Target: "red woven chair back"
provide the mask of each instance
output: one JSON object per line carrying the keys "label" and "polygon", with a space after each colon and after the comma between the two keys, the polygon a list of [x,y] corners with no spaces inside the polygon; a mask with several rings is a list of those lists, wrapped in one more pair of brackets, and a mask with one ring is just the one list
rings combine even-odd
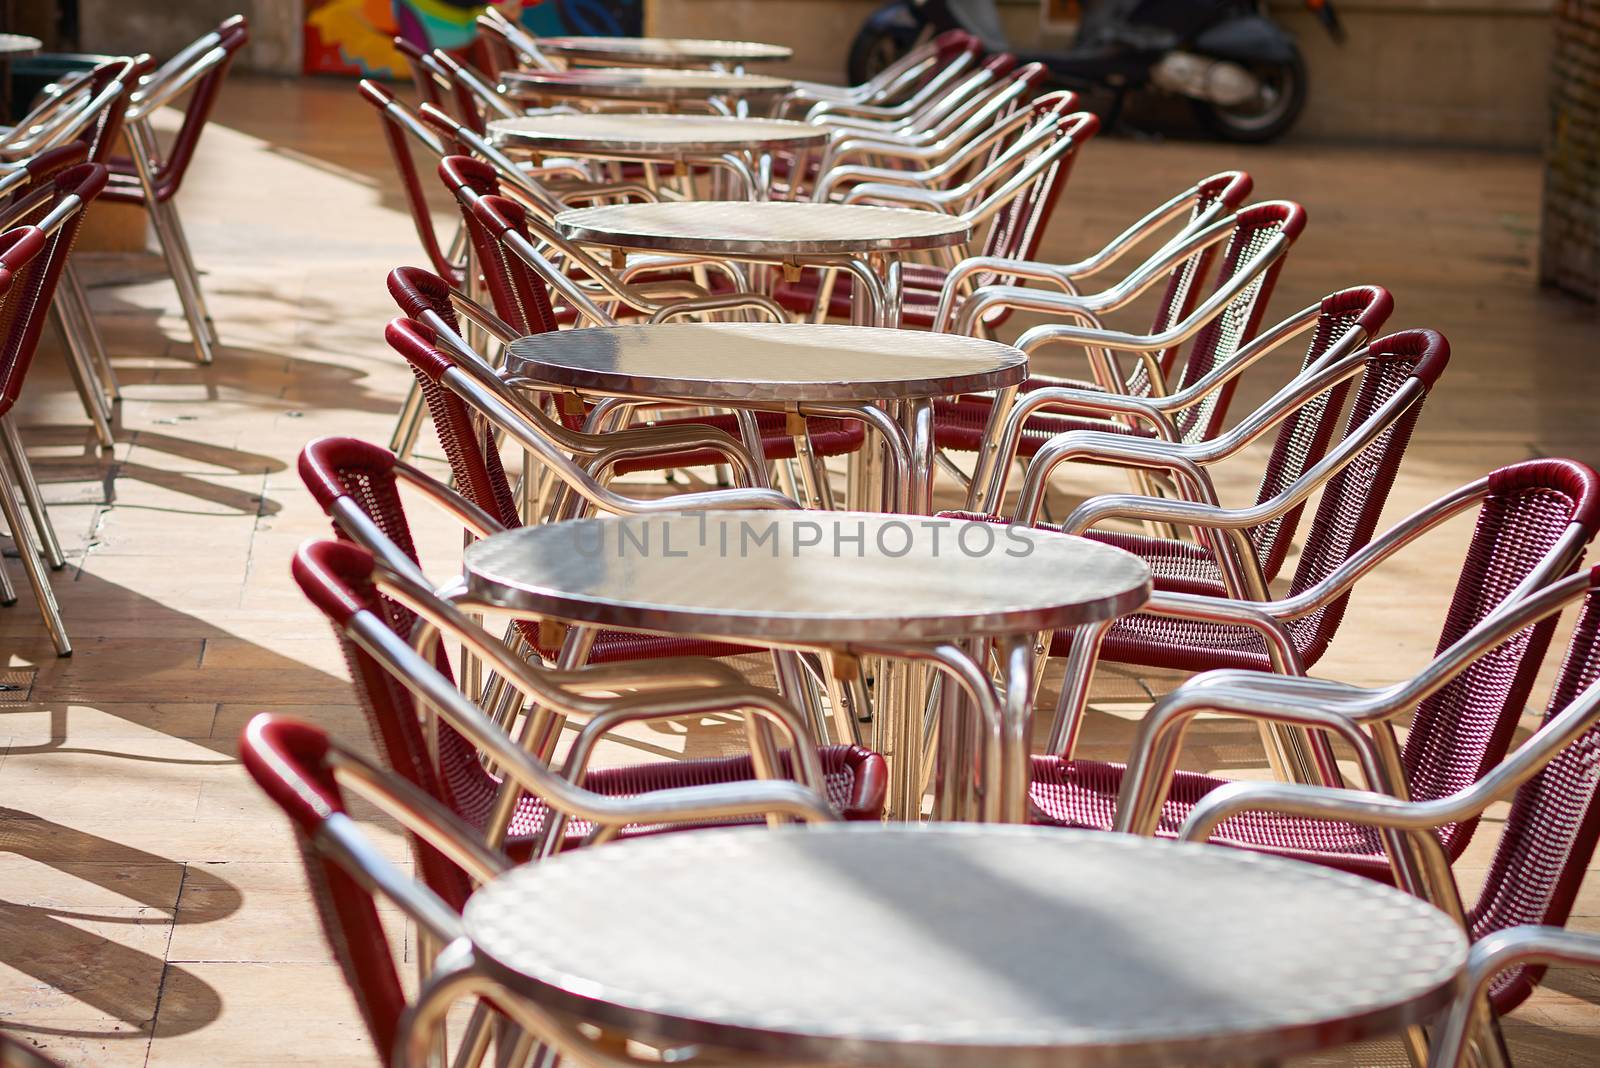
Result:
{"label": "red woven chair back", "polygon": [[[410,640],[410,621],[400,630],[393,625],[384,599],[373,582],[374,560],[368,551],[346,542],[324,541],[303,545],[292,562],[292,575],[308,599],[328,617],[338,640],[375,745],[387,767],[458,814],[476,813],[479,824],[497,785],[478,761],[475,748],[446,722],[437,724],[438,756],[436,764],[409,688],[350,636],[350,623],[364,612],[395,632],[402,640]],[[415,842],[416,860],[423,882],[459,911],[471,890],[465,875],[441,853],[424,842]],[[416,666],[424,671],[428,667],[419,660]]]}
{"label": "red woven chair back", "polygon": [[[1268,502],[1293,485],[1308,469],[1326,455],[1353,381],[1347,379],[1307,402],[1280,423],[1256,499],[1258,504]],[[1302,372],[1318,364],[1335,344],[1359,329],[1366,338],[1379,334],[1393,310],[1393,299],[1385,289],[1371,286],[1347,289],[1324,298],[1302,366]],[[1304,509],[1303,503],[1274,519],[1250,529],[1249,534],[1264,575],[1270,580],[1280,572]]]}
{"label": "red woven chair back", "polygon": [[[1410,406],[1324,485],[1290,588],[1291,594],[1302,592],[1328,577],[1340,564],[1371,541],[1426,396]],[[1346,419],[1343,440],[1348,440],[1380,414],[1383,406],[1414,378],[1429,390],[1448,364],[1450,347],[1442,335],[1426,329],[1392,334],[1371,342],[1367,365]],[[1348,603],[1348,593],[1314,613],[1293,622],[1306,664],[1315,663],[1335,635]]]}
{"label": "red woven chair back", "polygon": [[498,235],[509,229],[532,241],[527,225],[528,212],[521,204],[499,195],[500,188],[493,165],[465,156],[448,156],[440,165],[438,174],[457,199],[478,266],[498,316],[523,334],[535,334],[557,329],[557,322],[545,282],[519,258],[507,252]]}
{"label": "red woven chair back", "polygon": [[99,163],[81,163],[55,172],[48,178],[31,179],[0,210],[0,224],[7,227],[37,224],[58,211],[71,213],[47,238],[45,251],[14,272],[11,291],[0,310],[0,416],[9,411],[19,395],[41,333],[46,314],[80,226],[84,209],[106,188],[108,169]]}
{"label": "red woven chair back", "polygon": [[221,23],[214,32],[202,40],[215,38],[212,47],[224,50],[225,57],[198,79],[189,91],[187,103],[183,110],[184,117],[165,156],[155,161],[157,196],[162,200],[170,199],[180,187],[234,58],[249,40],[248,22],[243,15],[234,15]]}
{"label": "red woven chair back", "polygon": [[[1495,931],[1522,924],[1565,925],[1600,836],[1600,807],[1596,787],[1600,782],[1600,726],[1592,727],[1570,744],[1536,776],[1517,791],[1480,895],[1468,916],[1472,937],[1478,940]],[[1600,679],[1600,571],[1595,570],[1548,704],[1545,722],[1563,710]],[[1513,968],[1498,976],[1490,991],[1491,1002],[1498,1013],[1510,1012],[1532,992],[1544,972],[1543,968]]]}
{"label": "red woven chair back", "polygon": [[[1178,386],[1179,390],[1194,384],[1216,369],[1229,363],[1258,330],[1277,278],[1287,260],[1287,251],[1252,280],[1193,338]],[[1296,203],[1275,200],[1255,205],[1238,212],[1236,225],[1224,249],[1217,273],[1216,289],[1224,287],[1279,235],[1292,245],[1305,226],[1305,211]],[[1219,431],[1238,381],[1237,377],[1207,395],[1205,399],[1181,412],[1177,424],[1184,441],[1208,440]]]}
{"label": "red woven chair back", "polygon": [[456,286],[464,285],[465,267],[450,260],[440,242],[412,146],[419,144],[434,161],[443,158],[446,148],[388,88],[365,78],[359,84],[358,91],[377,111],[416,231],[426,256],[435,271]]}
{"label": "red woven chair back", "polygon": [[240,739],[240,760],[247,772],[292,821],[322,927],[384,1064],[390,1062],[407,999],[374,899],[351,872],[317,847],[318,835],[329,820],[349,813],[332,767],[333,747],[326,732],[307,723],[261,715],[249,722]]}
{"label": "red woven chair back", "polygon": [[[1216,245],[1210,245],[1186,259],[1171,271],[1152,323],[1151,334],[1160,334],[1187,317],[1196,304],[1216,254]],[[1238,209],[1253,189],[1253,181],[1247,173],[1235,171],[1217,173],[1196,185],[1194,202],[1188,220],[1190,225],[1215,208],[1223,215]],[[1175,346],[1160,352],[1158,361],[1164,378],[1170,379],[1180,347]]]}
{"label": "red woven chair back", "polygon": [[[1440,651],[1461,638],[1508,598],[1572,524],[1581,527],[1586,543],[1600,527],[1600,481],[1586,466],[1567,460],[1533,460],[1498,470],[1490,475],[1488,496],[1483,503],[1438,646]],[[1464,673],[1418,706],[1402,755],[1412,798],[1424,802],[1469,787],[1505,756],[1557,621],[1551,616],[1475,661]],[[1459,856],[1473,832],[1475,820],[1441,829],[1441,837],[1451,857]]]}
{"label": "red woven chair back", "polygon": [[[421,565],[404,507],[394,466],[395,458],[391,451],[359,439],[344,437],[323,437],[310,442],[301,450],[297,470],[304,485],[325,513],[332,516],[336,502],[347,497],[413,562]],[[391,598],[384,598],[385,616],[396,633],[409,635],[416,614]],[[333,525],[335,535],[342,540],[351,540],[337,521]]]}
{"label": "red woven chair back", "polygon": [[[441,378],[454,364],[436,348],[434,332],[423,324],[405,317],[390,322],[385,335],[389,345],[407,361],[423,392],[439,440],[449,462],[457,491],[510,529],[523,525],[490,428],[461,398],[440,383]],[[444,311],[433,303],[432,307],[450,324],[455,320],[446,295]],[[396,271],[391,276],[391,293],[396,291]],[[399,280],[410,287],[415,279],[407,278]]]}

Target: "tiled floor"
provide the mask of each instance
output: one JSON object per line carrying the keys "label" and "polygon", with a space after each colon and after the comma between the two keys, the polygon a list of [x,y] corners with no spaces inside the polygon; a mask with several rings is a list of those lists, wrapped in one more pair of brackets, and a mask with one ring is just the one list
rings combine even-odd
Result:
{"label": "tiled floor", "polygon": [[[194,367],[173,295],[152,257],[84,257],[95,306],[124,385],[120,440],[110,456],[95,452],[50,341],[46,342],[20,416],[71,562],[54,580],[78,651],[69,661],[54,658],[28,598],[0,613],[0,669],[12,668],[23,689],[0,692],[0,1022],[74,1065],[282,1063],[291,1054],[324,1065],[374,1063],[358,1016],[320,942],[286,828],[236,766],[234,740],[245,719],[264,708],[308,717],[353,740],[365,733],[331,639],[286,576],[292,548],[326,528],[292,469],[298,448],[316,434],[345,433],[386,441],[407,376],[381,343],[387,268],[420,259],[374,120],[345,83],[235,79],[225,94],[182,205],[224,342],[215,367]],[[1456,359],[1424,418],[1389,511],[1392,518],[1497,464],[1543,453],[1600,461],[1593,397],[1600,382],[1596,311],[1534,288],[1537,161],[1514,155],[1297,146],[1256,149],[1107,139],[1086,150],[1047,242],[1046,255],[1074,258],[1195,177],[1242,162],[1256,177],[1259,195],[1301,198],[1312,219],[1275,296],[1273,320],[1346,283],[1381,282],[1397,292],[1396,326],[1433,325],[1453,338]],[[1428,541],[1365,585],[1322,672],[1354,681],[1395,679],[1430,653],[1465,531]],[[1520,1065],[1570,1065],[1600,1062],[1600,982],[1558,975],[1507,1026]],[[1103,676],[1086,741],[1094,756],[1124,753],[1138,709],[1171,679],[1111,670]],[[1196,734],[1190,765],[1259,775],[1253,729],[1216,722]],[[671,754],[720,744],[715,724],[641,735],[638,749]],[[1497,827],[1490,822],[1462,866],[1465,879],[1488,862]],[[1062,493],[1122,488],[1116,479],[1073,472]],[[1600,890],[1584,891],[1576,925],[1600,929]],[[1247,461],[1225,483],[1237,500],[1252,491]],[[451,548],[450,532],[429,530],[435,560]],[[1341,1063],[1374,1064],[1385,1054],[1359,1054]]]}

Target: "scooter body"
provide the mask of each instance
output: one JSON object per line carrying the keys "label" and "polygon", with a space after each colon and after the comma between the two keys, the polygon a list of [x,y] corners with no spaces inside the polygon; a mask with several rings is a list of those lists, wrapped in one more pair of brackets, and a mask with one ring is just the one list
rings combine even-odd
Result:
{"label": "scooter body", "polygon": [[[1267,141],[1284,133],[1298,116],[1308,94],[1305,67],[1294,38],[1265,14],[1264,4],[1257,0],[1086,0],[1074,45],[1066,51],[1018,54],[1022,60],[1044,63],[1058,84],[1084,93],[1108,92],[1113,100],[1108,118],[1114,121],[1128,92],[1155,90],[1186,97],[1200,119],[1218,135],[1240,141]],[[993,0],[892,0],[871,15],[850,55],[853,81],[870,74],[858,69],[868,57],[899,54],[913,46],[924,32],[960,28],[977,36],[993,51],[1009,50]],[[1331,0],[1305,0],[1336,40],[1343,37]]]}

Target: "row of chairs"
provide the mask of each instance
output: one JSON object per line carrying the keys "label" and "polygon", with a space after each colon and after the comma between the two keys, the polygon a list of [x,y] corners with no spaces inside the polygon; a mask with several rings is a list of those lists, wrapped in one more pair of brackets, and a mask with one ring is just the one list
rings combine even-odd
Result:
{"label": "row of chairs", "polygon": [[[249,37],[245,18],[235,15],[158,67],[149,56],[110,57],[46,90],[28,114],[0,135],[0,240],[6,241],[0,285],[0,509],[58,654],[69,655],[72,647],[46,572],[63,568],[65,559],[12,415],[48,316],[62,335],[69,371],[102,449],[114,446],[114,412],[120,389],[70,254],[87,209],[97,201],[136,204],[148,211],[187,318],[200,362],[210,363],[216,336],[175,203],[228,68]],[[152,120],[157,110],[186,100],[183,119],[166,148],[158,141]],[[0,567],[0,603],[15,604],[16,596],[5,570]]]}
{"label": "row of chairs", "polygon": [[[1039,522],[1050,483],[1067,461],[1126,468],[1137,492],[1090,498],[1061,527],[1135,551],[1152,564],[1158,590],[1145,610],[1125,620],[1053,636],[1045,653],[1066,659],[1067,679],[1047,754],[1033,760],[1032,819],[1054,825],[1200,838],[1327,865],[1397,884],[1459,914],[1475,940],[1473,988],[1434,1045],[1438,1063],[1457,1063],[1469,1035],[1490,1061],[1500,1050],[1492,1019],[1528,997],[1544,959],[1582,959],[1586,947],[1540,928],[1565,923],[1600,828],[1595,802],[1597,573],[1579,569],[1600,517],[1600,479],[1565,459],[1517,463],[1459,488],[1379,535],[1376,528],[1421,409],[1450,361],[1446,339],[1427,329],[1384,334],[1394,302],[1379,286],[1350,287],[1265,328],[1266,303],[1306,217],[1290,201],[1248,205],[1250,177],[1234,171],[1211,177],[1154,209],[1102,250],[1070,266],[994,254],[928,266],[925,328],[980,333],[1017,308],[1064,320],[1023,335],[1029,353],[1060,343],[1083,349],[1088,373],[1075,381],[1034,377],[1007,411],[998,457],[979,458],[962,516],[1000,521],[1013,459],[1027,465],[1012,520]],[[392,973],[366,887],[378,886],[438,939],[457,937],[464,890],[518,860],[621,835],[777,812],[806,819],[872,816],[881,761],[856,744],[854,716],[836,718],[838,736],[811,771],[798,743],[787,767],[761,769],[755,756],[720,763],[715,781],[749,803],[736,814],[690,804],[671,819],[571,795],[571,784],[650,801],[643,777],[584,771],[595,738],[617,710],[568,712],[567,686],[674,679],[680,663],[629,664],[643,658],[745,654],[746,648],[602,632],[578,672],[553,627],[521,619],[501,644],[426,590],[394,482],[401,479],[441,505],[473,536],[600,511],[796,505],[750,485],[648,500],[618,491],[612,473],[724,462],[733,477],[785,454],[751,455],[707,415],[615,427],[511,390],[495,371],[493,344],[556,328],[726,310],[706,302],[767,294],[693,289],[669,260],[607,267],[559,239],[549,216],[571,200],[645,195],[583,169],[543,175],[518,166],[485,142],[483,120],[511,108],[485,77],[462,78],[437,54],[420,87],[437,95],[413,112],[374,85],[362,91],[383,113],[392,146],[427,146],[462,213],[459,257],[393,272],[389,285],[402,313],[385,335],[419,382],[413,411],[429,410],[455,489],[429,480],[394,452],[347,439],[308,445],[301,471],[347,544],[313,544],[297,558],[296,578],[345,640],[386,770],[359,764],[312,726],[263,717],[244,736],[245,763],[321,852],[319,878],[346,880],[325,920],[343,951],[385,1057],[402,1044],[400,988],[360,984]],[[1431,530],[1467,514],[1477,521],[1431,664],[1394,687],[1361,688],[1304,678],[1333,640],[1358,581]],[[943,41],[878,84],[834,93],[806,86],[789,108],[886,146],[915,146],[952,113],[928,114],[983,67],[975,50]],[[1102,659],[1203,672],[1153,707],[1126,766],[1075,757],[1092,670]],[[1220,712],[1271,726],[1287,766],[1317,784],[1240,784],[1175,770],[1185,728],[1201,712]],[[356,859],[338,790],[359,783],[416,836],[422,888]],[[1452,872],[1487,806],[1504,800],[1512,810],[1478,903],[1465,909]],[[1513,752],[1515,729],[1564,607],[1579,614],[1541,730]],[[1230,426],[1227,407],[1243,373],[1306,334],[1307,350],[1269,402]],[[1211,470],[1271,435],[1272,450],[1252,506],[1221,508]],[[994,398],[959,397],[941,405],[941,449],[972,449]],[[444,630],[506,680],[477,690],[437,656],[436,633]],[[435,752],[398,737],[419,722],[415,696],[457,733]],[[1149,333],[1115,331],[1104,319],[1163,286]],[[781,177],[802,194],[881,185],[794,167]],[[536,44],[501,26],[484,40],[518,63],[541,63]],[[1313,515],[1285,596],[1271,593],[1307,508]],[[1157,250],[1097,293],[1084,285],[1149,241]],[[586,726],[554,780],[556,725],[569,715]],[[1345,785],[1329,736],[1355,751],[1365,790]],[[484,838],[493,806],[516,802],[511,839]],[[519,490],[500,459],[504,444],[533,457]],[[788,808],[756,796],[781,784],[814,791]],[[778,699],[771,722],[826,730]],[[835,306],[817,278],[818,302],[784,311],[824,318]],[[712,659],[689,669],[732,689],[741,685]],[[648,785],[704,788],[690,770]],[[517,727],[526,746],[503,767],[500,753]],[[1148,524],[1140,535],[1102,527],[1122,519]],[[391,687],[384,704],[367,696],[376,679]],[[480,774],[493,763],[514,788]],[[401,165],[420,195],[421,168]],[[1412,716],[1404,746],[1395,721]],[[410,449],[415,422],[395,442]]]}

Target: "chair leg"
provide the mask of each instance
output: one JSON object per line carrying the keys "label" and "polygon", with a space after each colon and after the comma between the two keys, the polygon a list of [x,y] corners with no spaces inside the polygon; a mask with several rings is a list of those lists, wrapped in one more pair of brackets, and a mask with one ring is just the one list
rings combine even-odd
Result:
{"label": "chair leg", "polygon": [[[15,604],[17,600],[17,595],[8,575],[2,559],[0,561],[0,606],[9,607]],[[20,553],[22,543],[18,542]],[[16,537],[13,532],[12,537],[15,542]]]}
{"label": "chair leg", "polygon": [[52,570],[60,570],[66,565],[58,538],[48,515],[39,486],[14,423],[9,415],[0,418],[0,443],[16,473],[46,560]]}
{"label": "chair leg", "polygon": [[175,212],[168,211],[170,204],[151,203],[149,211],[186,319],[190,327],[198,361],[203,364],[210,364],[215,356],[212,350],[214,331],[200,293],[197,279],[190,273],[192,269],[180,252],[182,239]]}
{"label": "chair leg", "polygon": [[416,440],[425,414],[425,409],[420,385],[413,381],[397,420],[396,427],[391,438],[390,449],[402,459],[408,459],[414,449]]}
{"label": "chair leg", "polygon": [[163,204],[171,231],[176,240],[177,250],[185,268],[185,274],[189,279],[194,298],[198,305],[209,342],[214,346],[220,343],[218,332],[206,304],[199,274],[175,202],[170,199]]}
{"label": "chair leg", "polygon": [[100,335],[86,290],[69,259],[64,269],[63,283],[68,292],[85,339],[91,363],[100,379],[108,402],[113,403],[121,399],[120,386]]}
{"label": "chair leg", "polygon": [[17,498],[9,464],[0,455],[0,511],[12,533],[26,574],[58,654],[63,657],[71,655],[72,649],[40,555],[28,535],[21,505]]}
{"label": "chair leg", "polygon": [[58,290],[57,298],[52,304],[50,312],[66,344],[66,361],[83,406],[102,449],[111,449],[115,441],[110,421],[111,415],[91,364],[82,330],[82,322],[72,305],[70,298],[64,301],[65,290]]}

